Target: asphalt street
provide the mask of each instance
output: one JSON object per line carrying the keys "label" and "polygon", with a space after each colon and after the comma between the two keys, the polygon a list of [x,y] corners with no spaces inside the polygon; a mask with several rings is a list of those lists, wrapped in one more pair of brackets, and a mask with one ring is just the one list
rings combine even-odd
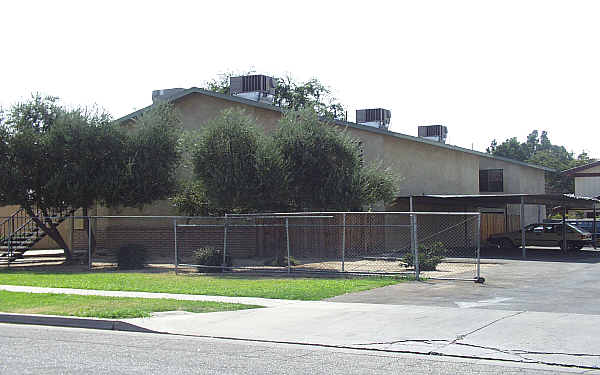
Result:
{"label": "asphalt street", "polygon": [[278,344],[157,334],[91,330],[81,329],[0,324],[0,373],[7,374],[200,374],[316,374],[324,373],[363,374],[568,374],[576,373],[600,374],[579,369],[530,364],[477,360],[421,355],[415,355],[288,344]]}
{"label": "asphalt street", "polygon": [[483,258],[483,262],[488,264],[483,275],[487,281],[482,285],[471,282],[429,280],[421,282],[404,283],[376,289],[334,297],[328,300],[335,302],[353,302],[357,303],[411,305],[468,308],[478,308],[500,310],[586,314],[600,315],[600,301],[597,296],[600,289],[600,253],[596,251],[585,251],[564,255],[560,251],[544,250],[530,250],[528,260],[520,260],[520,249],[514,249],[513,253],[503,259],[491,257]]}

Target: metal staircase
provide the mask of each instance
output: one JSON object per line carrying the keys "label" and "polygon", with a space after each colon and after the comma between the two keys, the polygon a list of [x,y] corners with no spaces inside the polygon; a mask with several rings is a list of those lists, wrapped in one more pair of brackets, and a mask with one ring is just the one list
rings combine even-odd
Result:
{"label": "metal staircase", "polygon": [[[20,208],[9,217],[4,219],[0,224],[0,259],[9,262],[22,257],[24,252],[30,249],[37,243],[47,235],[27,213],[25,209]],[[58,225],[64,221],[74,213],[75,209],[70,209],[63,211],[52,211],[49,216],[42,218],[43,212],[36,208],[34,210],[35,216],[40,217],[44,222]]]}

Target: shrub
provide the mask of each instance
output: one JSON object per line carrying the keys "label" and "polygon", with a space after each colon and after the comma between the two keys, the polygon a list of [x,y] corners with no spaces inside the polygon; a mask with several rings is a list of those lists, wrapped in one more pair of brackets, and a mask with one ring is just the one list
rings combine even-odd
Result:
{"label": "shrub", "polygon": [[[442,262],[446,254],[446,250],[442,242],[436,242],[429,245],[419,245],[418,247],[419,267],[420,271],[435,271],[438,264]],[[413,253],[409,252],[402,257],[402,262],[406,263],[408,267],[414,267],[414,260]]]}
{"label": "shrub", "polygon": [[[274,258],[269,259],[264,262],[265,267],[266,266],[272,266],[287,267],[288,265],[288,257],[286,256],[279,256],[279,255]],[[299,263],[295,258],[291,257],[290,258],[290,265],[293,266],[297,266]]]}
{"label": "shrub", "polygon": [[118,269],[128,270],[135,269],[143,268],[146,262],[146,249],[143,245],[137,244],[126,244],[118,249],[117,258]]}
{"label": "shrub", "polygon": [[[196,250],[194,253],[196,264],[206,266],[223,266],[223,251],[211,246],[205,246]],[[211,267],[202,267],[201,266],[197,267],[198,272],[213,273],[223,272],[223,268]],[[230,256],[226,256],[224,265],[227,267],[232,267],[232,259]]]}

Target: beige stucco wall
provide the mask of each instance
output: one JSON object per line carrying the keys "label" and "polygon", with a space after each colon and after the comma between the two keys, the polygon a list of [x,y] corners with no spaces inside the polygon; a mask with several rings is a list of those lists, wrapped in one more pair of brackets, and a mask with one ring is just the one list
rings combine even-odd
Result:
{"label": "beige stucco wall", "polygon": [[[366,162],[376,162],[383,161],[384,166],[392,168],[400,178],[400,194],[476,194],[478,189],[478,156],[390,136],[365,130],[347,127],[346,131],[363,142],[364,157]],[[264,109],[199,94],[193,94],[181,99],[176,104],[181,113],[185,129],[199,129],[207,121],[219,115],[225,108],[240,108],[250,115],[257,119],[258,125],[263,127],[266,133],[271,133],[277,128],[278,122],[282,115],[280,112]]]}
{"label": "beige stucco wall", "polygon": [[185,129],[200,129],[205,122],[215,118],[225,109],[234,108],[243,109],[246,113],[259,121],[259,125],[263,126],[266,132],[270,132],[276,129],[278,122],[282,115],[280,112],[265,109],[251,106],[222,99],[199,94],[192,94],[182,98],[175,103],[182,116],[183,125]]}
{"label": "beige stucco wall", "polygon": [[[543,170],[524,166],[517,164],[484,157],[480,157],[479,169],[504,169],[504,189],[503,194],[516,194],[520,193],[533,194],[541,194],[545,193],[545,179]],[[482,191],[481,194],[489,194]],[[488,193],[491,194],[498,194],[496,193]]]}
{"label": "beige stucco wall", "polygon": [[[481,194],[541,194],[545,193],[545,178],[544,171],[540,169],[536,169],[500,160],[481,157],[479,164],[479,169],[504,169],[504,191],[501,193],[491,193],[481,192]],[[539,222],[546,218],[546,208],[542,205],[525,205],[524,219],[525,225],[533,223]],[[507,209],[508,215],[520,215],[520,205],[508,205]]]}
{"label": "beige stucco wall", "polygon": [[447,194],[476,194],[478,187],[478,156],[423,143],[382,135],[384,142],[384,164],[396,172],[400,180],[398,195]]}

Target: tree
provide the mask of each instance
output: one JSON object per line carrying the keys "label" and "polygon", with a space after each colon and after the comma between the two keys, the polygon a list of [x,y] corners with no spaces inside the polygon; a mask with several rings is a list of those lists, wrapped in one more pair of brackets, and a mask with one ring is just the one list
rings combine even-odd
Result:
{"label": "tree", "polygon": [[496,141],[497,140],[493,140],[490,146],[487,150],[487,152],[494,155],[513,159],[521,161],[526,161],[530,156],[528,148],[526,144],[519,143],[516,137],[508,139],[502,143],[498,145]]}
{"label": "tree", "polygon": [[280,107],[296,111],[304,109],[311,109],[322,117],[343,120],[345,117],[345,111],[343,106],[333,97],[329,88],[324,85],[317,79],[313,78],[305,82],[297,82],[287,74],[285,77],[277,79],[277,84],[274,101]]}
{"label": "tree", "polygon": [[[277,156],[271,152],[270,143],[257,129],[253,119],[238,110],[224,110],[222,114],[207,124],[197,143],[193,152],[194,173],[198,180],[192,196],[205,196],[210,213],[238,212],[236,213],[248,212],[280,206],[283,200],[276,190],[285,191],[285,183],[281,178]],[[188,214],[194,210],[185,209]],[[179,195],[179,200],[185,197]]]}
{"label": "tree", "polygon": [[121,141],[117,144],[121,151],[115,151],[114,170],[106,176],[109,180],[100,197],[107,206],[116,206],[137,207],[172,196],[178,187],[177,168],[181,159],[181,151],[179,145],[181,130],[181,120],[177,111],[171,104],[163,102],[154,105],[147,111],[142,114],[129,125],[115,124],[120,129],[113,135]]}
{"label": "tree", "polygon": [[[289,74],[283,77],[275,77],[277,84],[274,97],[274,104],[282,108],[296,111],[303,109],[311,109],[316,112],[319,116],[329,118],[341,120],[345,119],[345,111],[343,106],[332,95],[331,90],[317,79],[313,78],[305,82],[299,82],[293,79]],[[216,78],[204,83],[204,89],[228,95],[230,86],[230,77],[238,75],[244,75],[255,74],[255,71],[249,71],[242,74],[237,74],[233,72],[228,72],[221,74]]]}
{"label": "tree", "polygon": [[59,223],[48,218],[57,214],[63,215],[77,208],[87,208],[98,202],[111,206],[119,205],[135,206],[168,197],[174,189],[173,172],[177,159],[175,130],[167,128],[177,122],[170,119],[173,114],[166,104],[154,107],[140,118],[133,129],[124,129],[121,125],[112,122],[109,115],[100,111],[81,108],[70,109],[60,106],[57,98],[34,95],[31,100],[12,107],[0,125],[0,164],[5,172],[0,182],[0,204],[20,205],[37,225],[45,233],[64,249],[66,258],[70,261],[72,253],[57,228]]}
{"label": "tree", "polygon": [[486,151],[492,155],[505,157],[537,165],[543,166],[557,170],[559,172],[547,172],[546,177],[546,188],[548,192],[565,193],[574,193],[574,182],[572,177],[563,175],[561,171],[581,165],[593,162],[585,151],[580,154],[577,158],[563,146],[553,145],[549,139],[547,131],[542,131],[540,137],[537,130],[533,130],[527,137],[527,141],[520,144],[516,137],[510,138],[498,145],[497,141],[493,140]]}
{"label": "tree", "polygon": [[305,110],[287,113],[280,122],[280,127],[274,135],[275,148],[281,156],[284,174],[288,184],[288,192],[290,200],[290,210],[324,210],[328,209],[343,210],[360,210],[363,206],[381,201],[387,202],[393,198],[394,188],[394,181],[389,171],[381,170],[371,166],[363,166],[359,141],[331,124],[324,123],[315,111]]}
{"label": "tree", "polygon": [[276,210],[322,210],[329,209],[360,210],[366,205],[391,200],[395,192],[395,180],[390,171],[373,165],[363,166],[359,142],[331,124],[325,124],[315,111],[291,111],[282,118],[279,129],[272,137],[257,131],[255,121],[242,112],[227,110],[209,124],[193,147],[193,158],[196,180],[191,189],[183,191],[172,200],[182,213],[192,215],[200,212],[200,206],[204,205],[210,214],[261,212]]}

